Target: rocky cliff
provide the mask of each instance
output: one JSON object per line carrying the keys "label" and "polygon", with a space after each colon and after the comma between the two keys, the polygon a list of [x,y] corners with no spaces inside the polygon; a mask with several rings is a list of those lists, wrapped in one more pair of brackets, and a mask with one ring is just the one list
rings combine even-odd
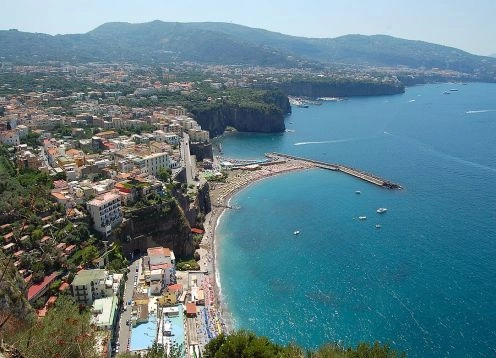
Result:
{"label": "rocky cliff", "polygon": [[188,195],[185,194],[178,190],[174,191],[174,196],[179,204],[185,215],[191,227],[203,227],[204,218],[207,213],[211,211],[211,206],[209,190],[209,186],[208,182],[202,182],[196,190],[196,194],[193,200],[190,199]]}
{"label": "rocky cliff", "polygon": [[278,86],[289,95],[314,98],[323,97],[341,97],[364,96],[390,95],[404,93],[405,91],[404,85],[398,81],[367,81],[349,80],[346,79],[334,82],[322,81],[315,81],[309,80],[293,81],[282,83]]}
{"label": "rocky cliff", "polygon": [[172,249],[178,258],[191,258],[194,252],[194,246],[191,233],[191,228],[185,215],[181,207],[173,200],[169,205],[163,204],[159,204],[151,205],[140,208],[129,209],[125,211],[124,215],[126,219],[116,231],[114,236],[121,241],[124,252],[128,254],[138,249],[141,253],[146,252],[147,248],[155,246],[164,246]]}
{"label": "rocky cliff", "polygon": [[283,112],[277,108],[259,108],[239,106],[228,104],[214,106],[208,108],[196,110],[196,109],[191,110],[196,120],[200,125],[202,129],[209,131],[211,138],[223,134],[226,127],[230,126],[241,132],[260,132],[264,133],[281,132],[285,131],[284,117]]}
{"label": "rocky cliff", "polygon": [[246,91],[256,95],[250,98],[240,99],[229,98],[209,104],[190,104],[188,108],[202,128],[210,132],[211,137],[217,136],[222,134],[227,126],[232,127],[241,132],[260,132],[264,133],[281,132],[285,131],[284,116],[292,111],[288,98],[284,93],[277,89],[268,89],[266,90],[248,90]]}

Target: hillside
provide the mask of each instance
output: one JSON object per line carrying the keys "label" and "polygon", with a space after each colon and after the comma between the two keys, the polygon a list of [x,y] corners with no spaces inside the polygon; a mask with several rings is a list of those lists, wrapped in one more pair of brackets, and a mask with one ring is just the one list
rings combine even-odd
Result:
{"label": "hillside", "polygon": [[477,76],[482,79],[494,80],[496,71],[496,58],[478,56],[453,48],[420,41],[406,40],[383,35],[366,36],[362,35],[350,35],[325,39],[297,37],[228,23],[179,23],[154,21],[147,23],[136,24],[122,23],[106,23],[85,34],[59,35],[53,36],[42,34],[21,32],[16,30],[0,31],[0,56],[3,60],[15,62],[28,63],[53,60],[75,62],[103,61],[110,62],[122,61],[148,64],[165,63],[171,61],[193,61],[201,63],[224,64],[239,64],[284,67],[317,64],[336,64],[384,67],[435,68],[463,72]]}

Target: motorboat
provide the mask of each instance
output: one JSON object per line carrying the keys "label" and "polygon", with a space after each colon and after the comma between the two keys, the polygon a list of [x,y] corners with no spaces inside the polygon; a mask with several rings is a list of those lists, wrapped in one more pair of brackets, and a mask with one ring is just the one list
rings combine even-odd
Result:
{"label": "motorboat", "polygon": [[356,192],[355,190],[355,194],[361,194],[361,191],[357,190]]}
{"label": "motorboat", "polygon": [[375,227],[376,229],[380,229],[382,226],[380,224],[376,224]]}
{"label": "motorboat", "polygon": [[359,216],[358,219],[361,220],[365,220],[368,218],[365,216]]}
{"label": "motorboat", "polygon": [[298,231],[297,229],[296,232],[295,230],[293,234],[295,235],[299,235],[300,233],[299,229]]}
{"label": "motorboat", "polygon": [[386,212],[387,212],[387,208],[381,208],[383,207],[379,208],[375,211],[379,214],[382,214]]}

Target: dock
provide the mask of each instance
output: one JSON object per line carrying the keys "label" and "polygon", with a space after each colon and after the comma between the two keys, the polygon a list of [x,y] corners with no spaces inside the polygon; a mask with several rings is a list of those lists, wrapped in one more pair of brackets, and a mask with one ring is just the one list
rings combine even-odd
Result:
{"label": "dock", "polygon": [[318,168],[335,171],[339,171],[357,178],[381,187],[389,189],[402,189],[402,186],[398,184],[382,178],[373,174],[365,172],[361,170],[354,168],[349,167],[341,164],[333,163],[328,163],[305,158],[279,153],[274,152],[270,153],[265,153],[266,157],[273,161],[279,161],[283,158],[301,161],[309,163]]}

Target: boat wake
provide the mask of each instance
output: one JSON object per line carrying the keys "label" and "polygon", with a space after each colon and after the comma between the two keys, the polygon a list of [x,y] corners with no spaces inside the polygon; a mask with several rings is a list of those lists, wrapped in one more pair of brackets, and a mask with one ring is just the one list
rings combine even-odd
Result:
{"label": "boat wake", "polygon": [[[451,155],[444,152],[438,150],[429,145],[415,139],[403,136],[393,135],[396,137],[401,138],[404,142],[409,143],[416,146],[425,152],[429,153],[443,159],[446,159],[461,164],[475,168],[492,172],[496,174],[496,168],[475,162]],[[384,132],[384,134],[394,136],[387,132]]]}
{"label": "boat wake", "polygon": [[475,114],[491,112],[495,112],[496,110],[496,109],[487,109],[485,110],[471,110],[464,112],[467,114]]}
{"label": "boat wake", "polygon": [[329,140],[327,141],[314,141],[302,142],[298,142],[293,145],[297,146],[303,145],[318,144],[328,144],[341,143],[355,141],[358,139],[356,138],[350,138],[348,139]]}

